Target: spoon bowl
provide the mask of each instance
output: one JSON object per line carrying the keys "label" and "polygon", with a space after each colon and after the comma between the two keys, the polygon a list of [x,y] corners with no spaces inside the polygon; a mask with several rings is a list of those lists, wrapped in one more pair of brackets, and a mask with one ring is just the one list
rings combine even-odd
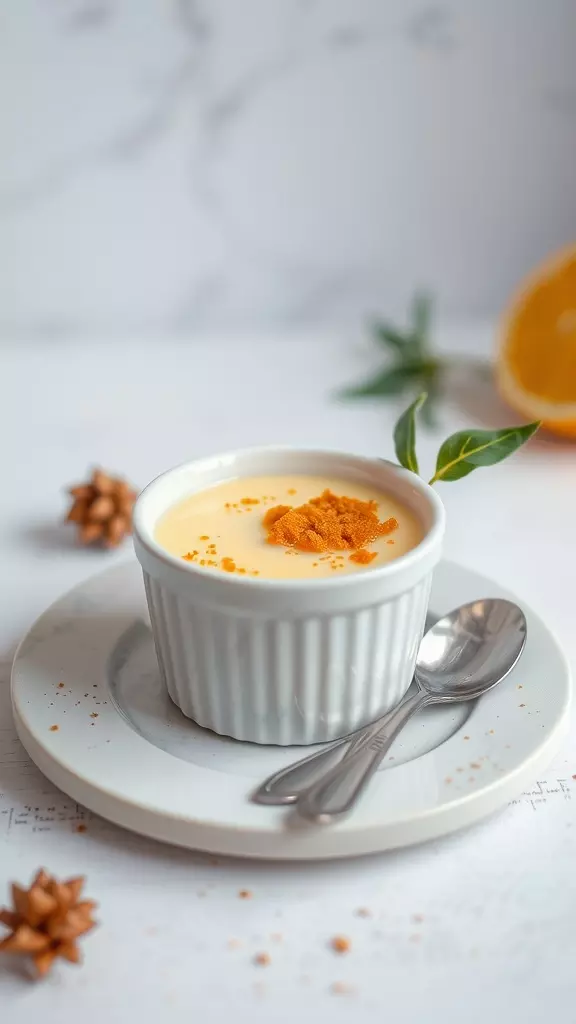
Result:
{"label": "spoon bowl", "polygon": [[459,607],[435,623],[422,639],[415,668],[415,679],[419,686],[438,701],[454,701],[474,699],[502,681],[518,661],[526,643],[526,620],[520,608],[511,602],[500,599],[482,599]]}

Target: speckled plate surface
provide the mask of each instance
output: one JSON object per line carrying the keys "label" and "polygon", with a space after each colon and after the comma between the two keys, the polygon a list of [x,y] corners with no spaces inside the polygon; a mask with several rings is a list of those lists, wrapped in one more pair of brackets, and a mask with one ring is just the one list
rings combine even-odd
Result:
{"label": "speckled plate surface", "polygon": [[431,709],[411,722],[394,747],[353,816],[331,828],[301,824],[290,810],[256,806],[249,795],[265,776],[303,755],[303,748],[262,747],[230,740],[200,729],[183,716],[164,693],[157,670],[139,566],[132,562],[105,571],[71,591],[40,617],[21,644],[15,658],[12,680],[13,709],[18,733],[31,758],[52,782],[96,813],[136,832],[182,846],[239,856],[285,859],[342,857],[370,853],[430,839],[465,826],[498,809],[530,783],[554,756],[567,730],[570,684],[567,662],[552,633],[521,599],[482,575],[445,561],[435,571],[430,610],[435,619],[461,603],[488,596],[510,598],[521,605],[528,621],[528,640],[521,660],[505,681],[475,704]]}

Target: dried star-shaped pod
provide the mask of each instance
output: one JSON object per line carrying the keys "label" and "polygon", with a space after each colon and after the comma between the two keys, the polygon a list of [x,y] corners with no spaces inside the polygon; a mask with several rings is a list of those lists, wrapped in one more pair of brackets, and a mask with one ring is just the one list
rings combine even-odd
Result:
{"label": "dried star-shaped pod", "polygon": [[92,913],[96,905],[92,900],[80,900],[84,879],[79,877],[61,883],[41,869],[34,878],[28,891],[15,883],[12,886],[13,909],[0,909],[0,922],[11,931],[0,943],[0,951],[30,957],[33,962],[37,976],[41,977],[47,974],[56,958],[60,957],[72,963],[79,963],[81,958],[77,940],[95,926]]}

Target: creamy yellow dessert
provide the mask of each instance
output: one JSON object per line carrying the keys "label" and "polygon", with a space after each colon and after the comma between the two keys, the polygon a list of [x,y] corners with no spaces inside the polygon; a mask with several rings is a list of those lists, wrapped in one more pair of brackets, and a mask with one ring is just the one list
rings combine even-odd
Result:
{"label": "creamy yellow dessert", "polygon": [[171,554],[210,569],[252,577],[273,579],[334,577],[380,567],[415,547],[422,540],[423,528],[415,513],[394,497],[353,481],[331,477],[302,475],[280,475],[235,479],[190,495],[167,510],[156,525],[155,540]]}

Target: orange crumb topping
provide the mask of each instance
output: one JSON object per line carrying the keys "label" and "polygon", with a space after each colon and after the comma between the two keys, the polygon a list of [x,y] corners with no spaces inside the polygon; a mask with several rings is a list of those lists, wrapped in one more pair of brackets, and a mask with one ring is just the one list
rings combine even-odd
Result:
{"label": "orange crumb topping", "polygon": [[232,558],[228,557],[224,557],[221,561],[221,567],[224,571],[232,573],[236,570],[236,563]]}
{"label": "orange crumb topping", "polygon": [[263,523],[264,527],[271,527],[284,515],[291,511],[292,506],[286,505],[278,505],[268,510],[263,517]]}
{"label": "orange crumb topping", "polygon": [[360,548],[354,552],[349,556],[349,560],[361,564],[368,564],[377,557],[377,552],[371,552],[364,548]]}
{"label": "orange crumb topping", "polygon": [[201,535],[199,539],[203,541],[210,540],[209,535]]}
{"label": "orange crumb topping", "polygon": [[[392,517],[382,523],[378,518],[376,501],[365,501],[345,496],[337,496],[327,489],[321,495],[298,507],[279,505],[268,510],[263,518],[263,525],[268,531],[267,542],[309,552],[337,551],[346,549],[357,551],[378,538],[398,528],[398,521]],[[367,562],[363,555],[359,562]]]}
{"label": "orange crumb topping", "polygon": [[257,498],[245,497],[241,499],[241,504],[246,505],[255,505],[260,503],[260,499]]}

